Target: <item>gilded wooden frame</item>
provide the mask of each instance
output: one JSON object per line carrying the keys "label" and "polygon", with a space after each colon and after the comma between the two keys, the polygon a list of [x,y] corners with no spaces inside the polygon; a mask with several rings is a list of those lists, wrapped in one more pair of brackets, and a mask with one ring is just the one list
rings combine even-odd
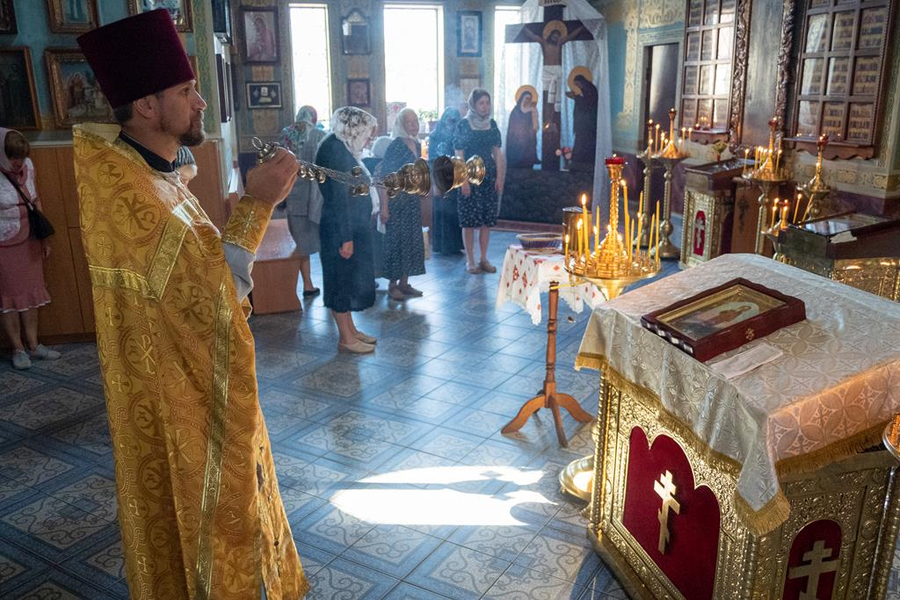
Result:
{"label": "gilded wooden frame", "polygon": [[17,54],[23,57],[28,84],[32,114],[34,125],[21,125],[8,123],[3,124],[21,130],[37,130],[41,129],[41,118],[35,84],[35,79],[31,57],[31,52],[29,47],[21,46],[14,46],[12,47],[0,48],[0,52],[8,54]]}
{"label": "gilded wooden frame", "polygon": [[[193,0],[180,0],[180,5],[183,10],[181,18],[177,20],[173,19],[177,31],[183,33],[188,33],[193,32],[192,12],[191,5]],[[141,0],[128,0],[129,15],[136,15],[146,11],[141,9]]]}
{"label": "gilded wooden frame", "polygon": [[51,32],[58,33],[84,33],[96,28],[99,24],[97,0],[83,0],[88,13],[88,23],[73,23],[65,21],[65,11],[62,5],[64,0],[47,0],[48,17],[48,24]]}

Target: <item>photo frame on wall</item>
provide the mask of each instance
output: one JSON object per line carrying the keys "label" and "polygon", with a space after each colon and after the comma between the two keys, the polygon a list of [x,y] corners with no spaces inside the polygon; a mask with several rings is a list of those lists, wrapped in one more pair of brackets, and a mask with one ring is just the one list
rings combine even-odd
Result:
{"label": "photo frame on wall", "polygon": [[483,36],[482,19],[482,13],[479,11],[459,11],[457,19],[457,27],[458,57],[482,57],[482,40]]}
{"label": "photo frame on wall", "polygon": [[39,111],[30,51],[28,47],[11,47],[0,49],[0,116],[0,121],[5,127],[28,130],[41,128],[40,115]]}
{"label": "photo frame on wall", "polygon": [[280,82],[250,82],[246,84],[247,86],[247,102],[249,110],[250,109],[282,108],[282,103],[281,86]]}
{"label": "photo frame on wall", "polygon": [[128,0],[129,14],[134,15],[162,8],[167,10],[173,18],[177,31],[182,32],[193,32],[193,28],[191,8],[191,0]]}
{"label": "photo frame on wall", "polygon": [[113,123],[114,119],[112,109],[102,92],[93,72],[84,56],[78,49],[47,49],[44,53],[56,125],[60,128],[67,128],[79,123],[90,122]]}
{"label": "photo frame on wall", "polygon": [[232,87],[230,79],[231,74],[229,64],[225,61],[224,54],[216,54],[217,79],[218,83],[218,95],[220,110],[220,121],[225,124],[232,119],[232,110],[231,93]]}
{"label": "photo frame on wall", "polygon": [[278,22],[277,9],[242,8],[242,19],[244,38],[244,49],[245,63],[271,63],[279,61]]}
{"label": "photo frame on wall", "polygon": [[346,55],[368,55],[371,53],[370,36],[370,28],[368,19],[358,10],[354,9],[346,16],[342,20],[341,26],[342,40],[342,52]]}
{"label": "photo frame on wall", "polygon": [[212,0],[212,10],[213,32],[223,44],[230,44],[233,36],[232,29],[231,9],[228,0]]}
{"label": "photo frame on wall", "polygon": [[348,79],[347,84],[347,99],[348,105],[356,107],[368,107],[371,105],[370,90],[370,79]]}
{"label": "photo frame on wall", "polygon": [[17,33],[17,26],[14,7],[13,0],[0,0],[0,34],[13,34]]}
{"label": "photo frame on wall", "polygon": [[98,15],[97,0],[47,0],[50,31],[56,33],[84,33],[97,27],[99,22]]}

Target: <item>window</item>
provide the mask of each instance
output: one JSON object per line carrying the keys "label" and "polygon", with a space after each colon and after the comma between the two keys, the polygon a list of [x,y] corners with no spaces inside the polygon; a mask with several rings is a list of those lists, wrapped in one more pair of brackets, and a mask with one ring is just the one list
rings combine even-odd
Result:
{"label": "window", "polygon": [[[515,92],[519,84],[529,80],[528,65],[522,56],[523,44],[506,44],[506,26],[520,23],[520,6],[496,6],[494,13],[494,113],[496,118],[505,122],[505,117],[515,108]],[[519,69],[510,68],[510,65],[519,65]],[[503,69],[504,63],[507,68]]]}
{"label": "window", "polygon": [[682,82],[682,99],[681,122],[685,126],[694,125],[700,137],[706,134],[718,135],[726,133],[729,127],[732,74],[732,59],[734,47],[734,25],[736,0],[688,0],[684,53],[684,66]]}
{"label": "window", "polygon": [[385,99],[387,103],[401,102],[418,112],[424,130],[428,120],[437,120],[443,109],[444,67],[443,10],[441,6],[412,4],[396,5],[387,4],[384,8],[385,80]]}
{"label": "window", "polygon": [[289,7],[294,91],[294,114],[301,106],[310,105],[316,109],[320,122],[327,127],[332,114],[330,64],[327,5],[322,4],[294,4]]}
{"label": "window", "polygon": [[[808,140],[814,143],[820,134],[828,134],[832,146],[845,148],[848,153],[867,157],[872,155],[876,132],[877,106],[881,88],[885,47],[890,24],[891,4],[889,0],[860,2],[856,0],[810,0],[805,17],[801,44],[792,131],[797,141]],[[868,147],[867,151],[850,150],[850,147],[861,148]]]}

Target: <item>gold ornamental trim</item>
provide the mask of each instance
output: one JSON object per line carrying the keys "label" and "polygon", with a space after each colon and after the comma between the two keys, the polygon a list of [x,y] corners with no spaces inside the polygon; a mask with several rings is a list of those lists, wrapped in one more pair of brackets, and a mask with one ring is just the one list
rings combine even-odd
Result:
{"label": "gold ornamental trim", "polygon": [[151,262],[147,280],[152,297],[159,300],[162,296],[174,267],[188,228],[188,225],[178,218],[168,218],[165,227],[155,254]]}
{"label": "gold ornamental trim", "polygon": [[150,287],[146,279],[143,275],[127,269],[101,267],[93,265],[89,265],[89,271],[92,287],[97,288],[106,288],[126,290],[136,292],[147,298],[152,298],[150,291]]}
{"label": "gold ornamental trim", "polygon": [[585,368],[599,371],[604,369],[608,365],[605,359],[602,355],[591,353],[583,352],[577,354],[575,364],[575,369],[578,370]]}
{"label": "gold ornamental trim", "polygon": [[210,420],[207,448],[207,455],[202,496],[195,587],[195,596],[200,600],[208,600],[210,596],[212,577],[212,532],[220,490],[221,478],[221,468],[228,403],[229,369],[229,335],[232,309],[227,297],[225,283],[220,286],[217,300],[213,376],[213,408]]}
{"label": "gold ornamental trim", "polygon": [[803,455],[786,458],[776,462],[776,470],[779,476],[790,474],[811,472],[839,460],[859,453],[867,449],[880,444],[882,440],[882,434],[889,420],[885,420],[877,425],[857,433],[848,438]]}
{"label": "gold ornamental trim", "polygon": [[236,206],[226,226],[222,238],[223,242],[238,246],[252,253],[256,253],[263,239],[268,221],[274,209],[272,205],[249,195],[244,195]]}

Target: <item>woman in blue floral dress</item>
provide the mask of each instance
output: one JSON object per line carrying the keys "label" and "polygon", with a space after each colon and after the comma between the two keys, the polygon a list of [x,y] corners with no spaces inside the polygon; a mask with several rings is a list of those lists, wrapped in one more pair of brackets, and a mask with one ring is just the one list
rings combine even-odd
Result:
{"label": "woman in blue floral dress", "polygon": [[[463,232],[463,239],[466,251],[468,272],[474,274],[484,272],[493,273],[497,270],[487,259],[486,254],[489,242],[490,228],[496,224],[499,207],[499,199],[502,194],[506,167],[504,158],[501,152],[501,135],[496,123],[491,117],[492,110],[490,93],[483,89],[474,89],[468,100],[469,109],[466,117],[458,124],[454,141],[457,156],[465,159],[477,154],[484,160],[486,171],[485,179],[480,186],[470,186],[467,181],[462,187],[458,204],[459,222]],[[479,232],[480,259],[476,264],[474,242],[476,228]]]}

